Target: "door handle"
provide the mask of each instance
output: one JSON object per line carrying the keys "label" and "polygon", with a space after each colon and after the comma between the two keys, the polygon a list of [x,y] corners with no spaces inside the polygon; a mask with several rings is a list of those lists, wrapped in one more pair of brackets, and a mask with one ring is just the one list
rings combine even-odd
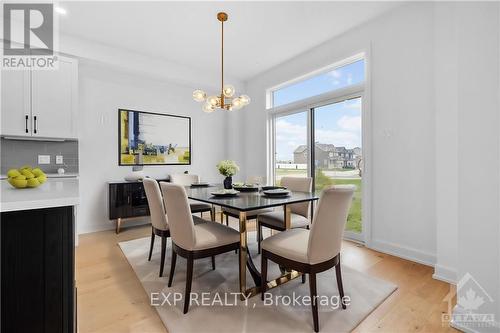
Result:
{"label": "door handle", "polygon": [[27,115],[25,115],[25,133],[26,133],[30,132],[28,130],[28,122],[29,116]]}
{"label": "door handle", "polygon": [[34,116],[34,134],[37,134],[37,116]]}

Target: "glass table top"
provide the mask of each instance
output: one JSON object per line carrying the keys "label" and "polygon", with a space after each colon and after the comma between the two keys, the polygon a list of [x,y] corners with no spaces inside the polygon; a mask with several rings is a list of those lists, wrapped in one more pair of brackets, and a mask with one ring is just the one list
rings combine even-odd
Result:
{"label": "glass table top", "polygon": [[211,185],[207,187],[195,187],[187,186],[186,190],[188,198],[195,200],[220,206],[235,209],[241,211],[247,211],[265,208],[275,207],[290,204],[317,200],[320,198],[315,193],[309,192],[296,192],[292,191],[288,197],[269,197],[260,192],[240,192],[237,196],[231,197],[215,197],[210,193],[222,189],[222,186]]}

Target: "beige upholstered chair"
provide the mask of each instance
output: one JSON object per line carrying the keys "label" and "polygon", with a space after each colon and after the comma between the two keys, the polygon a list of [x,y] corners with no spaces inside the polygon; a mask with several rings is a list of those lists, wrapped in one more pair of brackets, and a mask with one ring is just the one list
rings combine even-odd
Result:
{"label": "beige upholstered chair", "polygon": [[[229,216],[235,218],[239,218],[239,211],[231,208],[222,207],[221,224],[223,221],[223,217],[225,216],[226,225],[229,225]],[[274,211],[271,209],[261,209],[257,210],[254,210],[246,212],[247,216],[247,220],[256,219],[259,214],[261,214]],[[260,176],[249,176],[246,181],[247,184],[255,184],[262,185],[263,183],[264,177]]]}
{"label": "beige upholstered chair", "polygon": [[152,227],[151,240],[148,261],[152,260],[151,259],[155,239],[155,235],[161,237],[161,259],[159,276],[161,277],[163,273],[165,257],[166,245],[167,237],[170,237],[169,227],[160,189],[158,182],[156,180],[144,177],[143,182],[146,195],[150,212]]}
{"label": "beige upholstered chair", "polygon": [[[322,194],[310,230],[302,229],[290,229],[273,236],[269,237],[262,241],[261,273],[262,300],[267,286],[267,259],[290,269],[309,274],[309,280],[311,299],[317,299],[316,274],[329,269],[335,266],[338,289],[342,303],[342,308],[345,309],[343,288],[341,275],[340,254],[343,235],[348,214],[352,201],[355,185],[340,185],[325,189]],[[318,308],[316,302],[311,302],[315,333],[319,331]]]}
{"label": "beige upholstered chair", "polygon": [[193,260],[201,258],[212,257],[212,265],[215,270],[215,266],[214,255],[221,254],[230,251],[236,250],[239,246],[240,235],[237,231],[219,223],[208,221],[205,223],[195,224],[191,215],[187,196],[183,186],[176,184],[161,182],[160,185],[163,196],[169,223],[172,240],[172,260],[168,286],[171,286],[175,269],[177,254],[187,259],[187,272],[184,305],[184,313],[187,313],[189,307],[193,270]]}
{"label": "beige upholstered chair", "polygon": [[[279,231],[284,231],[285,229],[284,213],[280,210],[270,212],[259,214],[257,218],[257,229],[258,253],[260,253],[260,243],[262,239],[262,226]],[[309,218],[310,202],[306,202],[304,203],[299,203],[290,205],[291,213],[291,228],[307,228],[309,225]],[[283,177],[281,180],[281,185],[287,187],[290,191],[305,192],[312,192],[312,177]]]}
{"label": "beige upholstered chair", "polygon": [[[170,177],[170,182],[184,186],[189,186],[194,183],[199,183],[201,178],[197,175],[191,174],[171,174]],[[196,201],[192,200],[189,200],[191,212],[194,213],[200,213],[201,217],[203,217],[203,212],[210,212],[212,222],[214,218],[212,210],[212,206],[209,204]]]}

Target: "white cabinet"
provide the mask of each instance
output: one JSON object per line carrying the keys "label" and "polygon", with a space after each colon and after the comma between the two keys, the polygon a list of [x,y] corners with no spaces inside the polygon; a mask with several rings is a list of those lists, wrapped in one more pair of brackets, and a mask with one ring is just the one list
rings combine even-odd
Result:
{"label": "white cabinet", "polygon": [[68,139],[77,138],[78,78],[78,65],[77,60],[59,56],[58,70],[36,70],[24,72],[22,76],[13,71],[2,71],[2,135],[22,136],[36,138],[57,138]]}
{"label": "white cabinet", "polygon": [[30,71],[13,71],[3,70],[1,73],[1,116],[2,126],[1,135],[26,136],[31,135],[31,121],[30,98]]}

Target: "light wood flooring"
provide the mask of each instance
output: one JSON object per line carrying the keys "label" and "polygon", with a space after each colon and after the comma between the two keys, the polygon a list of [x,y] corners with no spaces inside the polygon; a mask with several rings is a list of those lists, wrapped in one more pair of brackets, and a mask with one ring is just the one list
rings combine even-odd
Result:
{"label": "light wood flooring", "polygon": [[[150,236],[150,227],[146,226],[125,228],[117,236],[113,230],[81,235],[76,253],[76,271],[78,294],[78,324],[80,333],[95,332],[167,332],[156,312],[149,304],[149,299],[117,244],[122,241]],[[447,303],[442,301],[450,290],[450,285],[432,278],[433,268],[374,251],[357,244],[346,241],[343,248],[342,259],[344,263],[349,262],[350,267],[366,273],[392,282],[398,286],[398,290],[373,312],[356,328],[354,332],[459,332],[442,324],[441,319],[442,314],[447,312]],[[168,260],[165,265],[167,273],[169,265]],[[249,224],[249,230],[255,227]]]}

